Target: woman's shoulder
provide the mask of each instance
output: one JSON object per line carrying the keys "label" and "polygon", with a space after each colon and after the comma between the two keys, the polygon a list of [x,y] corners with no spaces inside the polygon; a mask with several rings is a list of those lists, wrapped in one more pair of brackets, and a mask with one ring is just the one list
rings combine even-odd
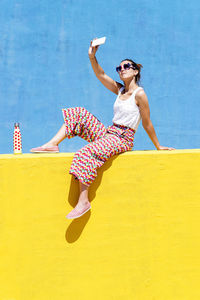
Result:
{"label": "woman's shoulder", "polygon": [[144,102],[148,102],[148,99],[146,94],[143,88],[141,87],[137,92],[135,96],[136,102],[138,106],[139,104]]}
{"label": "woman's shoulder", "polygon": [[136,90],[136,96],[142,97],[140,96],[146,95],[146,94],[143,87],[139,86],[138,87]]}

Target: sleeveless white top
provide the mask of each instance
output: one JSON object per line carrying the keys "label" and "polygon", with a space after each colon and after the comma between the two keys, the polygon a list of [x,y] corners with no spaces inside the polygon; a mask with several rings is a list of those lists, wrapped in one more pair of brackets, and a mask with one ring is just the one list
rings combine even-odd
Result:
{"label": "sleeveless white top", "polygon": [[113,123],[118,124],[116,125],[121,125],[129,127],[135,130],[138,128],[141,118],[139,107],[137,105],[135,101],[135,96],[138,91],[142,89],[141,87],[138,87],[132,94],[129,98],[125,100],[122,100],[118,97],[120,97],[121,93],[125,88],[126,87],[122,87],[120,90],[116,100],[114,104],[114,114]]}

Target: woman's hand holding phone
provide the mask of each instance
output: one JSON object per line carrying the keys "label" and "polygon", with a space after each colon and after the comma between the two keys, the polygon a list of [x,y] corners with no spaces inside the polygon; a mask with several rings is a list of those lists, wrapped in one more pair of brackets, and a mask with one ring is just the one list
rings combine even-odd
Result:
{"label": "woman's hand holding phone", "polygon": [[88,53],[90,58],[94,58],[97,50],[98,50],[99,45],[104,44],[106,39],[104,36],[103,38],[99,38],[99,39],[96,38],[91,41]]}

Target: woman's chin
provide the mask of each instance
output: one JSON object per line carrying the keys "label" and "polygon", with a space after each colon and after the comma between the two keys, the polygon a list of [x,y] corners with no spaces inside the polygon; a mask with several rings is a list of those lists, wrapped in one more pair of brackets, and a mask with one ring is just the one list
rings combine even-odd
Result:
{"label": "woman's chin", "polygon": [[125,76],[120,76],[120,79],[123,81],[131,80],[132,78],[132,77],[124,75]]}

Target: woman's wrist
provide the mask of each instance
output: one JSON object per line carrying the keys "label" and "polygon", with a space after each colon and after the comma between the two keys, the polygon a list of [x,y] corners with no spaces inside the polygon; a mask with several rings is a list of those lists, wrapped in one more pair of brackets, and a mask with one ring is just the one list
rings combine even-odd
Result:
{"label": "woman's wrist", "polygon": [[89,56],[89,59],[92,60],[96,59],[95,55],[93,56]]}

